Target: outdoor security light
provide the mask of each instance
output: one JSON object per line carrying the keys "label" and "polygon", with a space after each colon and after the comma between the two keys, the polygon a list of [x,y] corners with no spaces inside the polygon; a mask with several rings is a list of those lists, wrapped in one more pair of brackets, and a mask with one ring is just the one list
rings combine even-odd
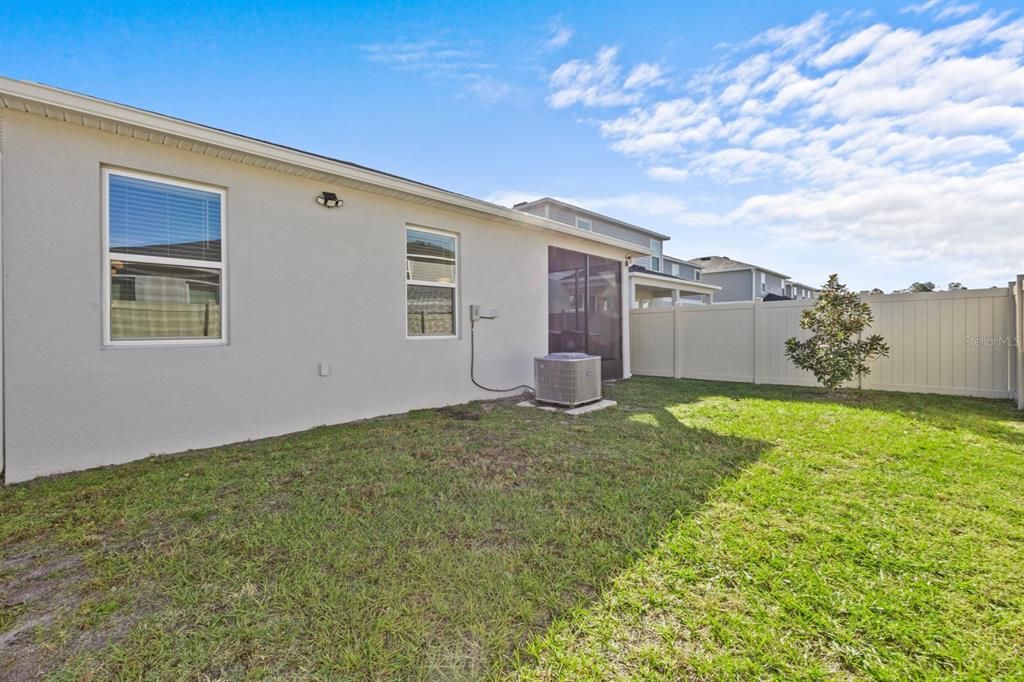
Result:
{"label": "outdoor security light", "polygon": [[319,195],[316,198],[317,203],[328,208],[336,208],[343,205],[343,200],[337,197],[336,193],[324,191]]}

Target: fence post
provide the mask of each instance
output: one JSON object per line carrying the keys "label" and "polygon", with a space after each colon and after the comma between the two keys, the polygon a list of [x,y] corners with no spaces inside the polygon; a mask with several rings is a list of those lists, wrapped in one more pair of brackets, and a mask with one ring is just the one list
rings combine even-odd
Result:
{"label": "fence post", "polygon": [[682,363],[681,356],[681,351],[682,336],[679,332],[679,327],[681,323],[681,309],[674,305],[672,323],[673,333],[672,337],[673,341],[673,378],[681,378]]}
{"label": "fence post", "polygon": [[753,374],[753,384],[759,384],[761,379],[759,356],[761,355],[760,342],[761,310],[760,305],[756,300],[752,302],[753,308],[753,325],[752,340],[753,356],[752,360]]}
{"label": "fence post", "polygon": [[1024,410],[1024,274],[1017,274],[1017,285],[1014,289],[1014,318],[1015,326],[1013,343],[1014,347],[1014,354],[1017,359],[1017,380],[1013,390],[1017,396],[1017,410]]}

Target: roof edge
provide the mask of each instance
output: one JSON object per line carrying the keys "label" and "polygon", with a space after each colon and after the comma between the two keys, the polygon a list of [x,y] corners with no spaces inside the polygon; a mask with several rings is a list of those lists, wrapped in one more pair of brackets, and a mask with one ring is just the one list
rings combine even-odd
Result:
{"label": "roof edge", "polygon": [[519,211],[532,207],[545,202],[553,203],[572,210],[581,212],[590,216],[598,218],[623,227],[641,232],[664,241],[669,241],[672,237],[595,211],[549,196],[545,196],[531,201],[517,203],[513,208]]}
{"label": "roof edge", "polygon": [[108,120],[116,124],[136,127],[162,135],[175,137],[322,173],[481,214],[504,221],[525,225],[624,249],[629,253],[650,254],[651,249],[623,240],[598,234],[584,232],[551,220],[363,166],[181,119],[42,84],[0,77],[0,108],[11,108],[9,100],[20,101],[42,107],[42,112],[25,111],[47,116],[49,109]]}

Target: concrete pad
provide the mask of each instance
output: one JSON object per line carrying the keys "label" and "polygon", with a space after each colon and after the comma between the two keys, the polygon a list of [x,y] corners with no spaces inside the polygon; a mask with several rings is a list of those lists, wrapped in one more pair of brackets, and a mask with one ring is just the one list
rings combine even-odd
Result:
{"label": "concrete pad", "polygon": [[519,402],[516,406],[525,407],[531,407],[546,411],[565,414],[571,416],[578,416],[617,405],[617,401],[602,399],[602,400],[572,408],[541,403],[530,400]]}

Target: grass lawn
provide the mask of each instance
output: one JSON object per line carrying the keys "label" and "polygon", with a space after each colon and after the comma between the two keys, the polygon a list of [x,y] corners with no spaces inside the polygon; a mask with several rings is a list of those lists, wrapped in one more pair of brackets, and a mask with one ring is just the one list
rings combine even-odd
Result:
{"label": "grass lawn", "polygon": [[0,490],[0,679],[47,675],[55,679],[168,678],[538,679],[937,678],[1024,678],[1024,420],[1007,402],[878,393],[856,394],[836,401],[817,390],[638,378],[607,388],[620,407],[574,419],[496,402],[425,411],[38,481]]}

